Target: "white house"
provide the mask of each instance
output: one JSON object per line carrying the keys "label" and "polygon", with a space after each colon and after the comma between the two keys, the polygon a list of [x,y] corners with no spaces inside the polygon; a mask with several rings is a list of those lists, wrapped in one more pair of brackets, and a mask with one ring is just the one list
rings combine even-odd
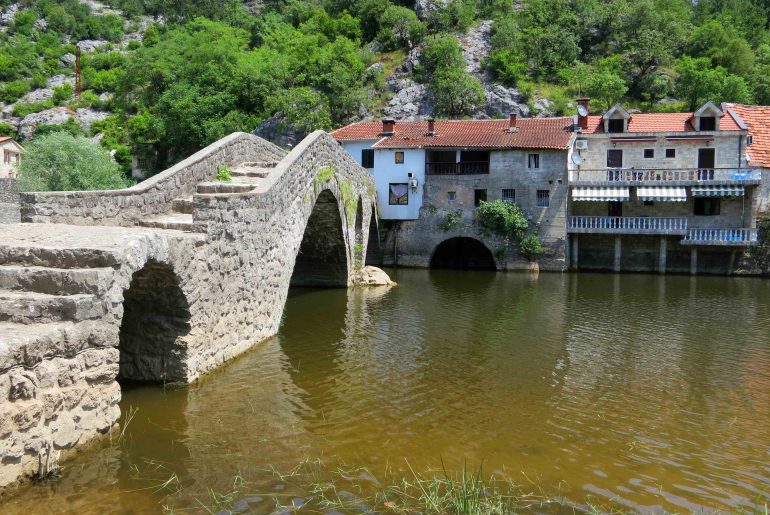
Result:
{"label": "white house", "polygon": [[15,178],[17,173],[18,164],[20,163],[22,154],[24,150],[22,146],[12,138],[0,136],[0,155],[2,155],[2,160],[0,163],[0,178]]}

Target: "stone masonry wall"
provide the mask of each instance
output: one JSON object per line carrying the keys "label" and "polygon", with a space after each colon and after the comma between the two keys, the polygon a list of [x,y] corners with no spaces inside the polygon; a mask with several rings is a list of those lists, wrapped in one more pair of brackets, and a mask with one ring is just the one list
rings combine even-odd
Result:
{"label": "stone masonry wall", "polygon": [[[192,329],[188,339],[187,381],[193,379],[277,332],[288,292],[294,266],[307,223],[321,193],[328,190],[338,202],[339,215],[344,227],[343,234],[349,278],[355,262],[355,235],[357,202],[361,198],[363,241],[366,245],[376,194],[371,176],[326,133],[317,130],[296,146],[257,190],[242,194],[195,195],[194,220],[207,226],[207,245],[202,249],[195,269],[189,273],[194,297],[213,299],[191,306]],[[318,232],[320,239],[329,236]]]}
{"label": "stone masonry wall", "polygon": [[285,157],[285,151],[266,141],[245,133],[234,133],[205,148],[170,168],[130,188],[120,190],[96,191],[22,193],[22,220],[26,222],[57,223],[66,223],[82,225],[129,225],[149,215],[170,212],[173,199],[193,195],[198,182],[214,179],[219,165],[232,165],[247,161],[276,161]]}
{"label": "stone masonry wall", "polygon": [[0,178],[0,224],[5,223],[16,223],[20,221],[20,204],[19,195],[16,190],[17,179],[7,178]]}

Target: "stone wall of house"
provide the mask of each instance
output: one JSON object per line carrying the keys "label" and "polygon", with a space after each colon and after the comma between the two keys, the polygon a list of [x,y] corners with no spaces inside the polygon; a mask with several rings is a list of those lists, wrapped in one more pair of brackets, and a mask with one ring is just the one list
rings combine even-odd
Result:
{"label": "stone wall of house", "polygon": [[149,215],[171,212],[173,199],[191,196],[199,182],[215,178],[219,165],[230,166],[249,161],[277,161],[285,157],[285,151],[269,142],[245,133],[233,133],[196,153],[170,168],[130,188],[120,190],[98,191],[22,193],[22,220],[26,222],[65,223],[84,225],[131,225]]}
{"label": "stone wall of house", "polygon": [[20,204],[19,195],[16,189],[18,180],[9,178],[0,178],[0,224],[5,223],[16,223],[20,221]]}
{"label": "stone wall of house", "polygon": [[[619,137],[640,136],[640,134],[603,134],[581,135],[578,139],[588,140],[588,149],[579,152],[583,160],[580,170],[598,170],[607,168],[607,150],[612,149],[623,150],[623,168],[682,169],[697,169],[699,148],[715,148],[715,167],[720,168],[744,168],[746,164],[742,158],[745,147],[743,136],[733,132],[724,134],[714,133],[714,140],[708,144],[695,141],[667,141],[664,134],[653,134],[657,141],[652,142],[632,142],[612,143],[610,137]],[[674,148],[677,155],[673,158],[666,158],[665,150]],[[654,149],[654,157],[650,159],[644,157],[644,149]],[[671,135],[681,135],[681,133],[671,133]]]}
{"label": "stone wall of house", "polygon": [[[390,224],[384,235],[383,262],[389,265],[396,261],[401,266],[428,267],[436,247],[444,241],[454,237],[471,237],[479,240],[494,254],[499,270],[531,269],[533,263],[519,254],[517,243],[480,229],[475,216],[474,196],[477,189],[486,190],[487,201],[503,199],[503,190],[512,190],[515,202],[521,207],[530,221],[531,228],[539,234],[547,253],[536,259],[542,270],[564,270],[565,263],[567,176],[566,171],[566,151],[534,150],[530,151],[491,151],[489,175],[431,175],[426,177],[423,196],[423,206],[418,220]],[[441,223],[449,214],[458,210],[462,212],[462,221],[459,227],[449,231],[441,229]],[[549,197],[548,207],[539,207],[537,201],[538,191],[548,191]],[[539,154],[539,168],[529,168],[529,154]]]}
{"label": "stone wall of house", "polygon": [[[102,225],[83,226],[94,221],[94,212],[79,195],[59,197],[49,216],[35,215],[38,220],[65,221],[74,224],[38,223],[0,226],[0,290],[14,290],[12,298],[0,297],[0,479],[0,489],[55,464],[62,454],[110,430],[119,417],[120,377],[161,382],[193,380],[277,332],[301,245],[308,260],[330,265],[328,250],[343,262],[300,278],[305,283],[346,286],[352,282],[356,251],[364,255],[376,194],[371,176],[328,135],[320,131],[310,135],[283,158],[255,191],[238,194],[195,194],[193,218],[204,233]],[[241,142],[250,160],[265,161],[276,156],[271,146],[248,134]],[[343,226],[332,231],[326,220],[329,216]],[[112,222],[128,223],[132,217],[111,217]],[[311,217],[325,218],[305,231]],[[114,192],[102,192],[106,198],[127,198]],[[170,179],[179,193],[183,181]],[[93,205],[105,205],[96,194]],[[145,206],[149,213],[156,213],[155,206]],[[138,203],[127,209],[141,211]],[[47,196],[32,208],[39,209]],[[80,211],[86,223],[74,215]]]}

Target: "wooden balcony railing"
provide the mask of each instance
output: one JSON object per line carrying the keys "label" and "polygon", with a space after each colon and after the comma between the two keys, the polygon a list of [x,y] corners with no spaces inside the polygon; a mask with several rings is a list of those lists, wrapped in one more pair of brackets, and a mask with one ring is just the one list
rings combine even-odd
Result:
{"label": "wooden balcony railing", "polygon": [[687,219],[683,218],[657,217],[613,217],[591,216],[573,216],[568,218],[568,231],[573,232],[591,233],[642,234],[685,234],[687,230]]}
{"label": "wooden balcony railing", "polygon": [[694,183],[725,182],[745,183],[751,181],[758,182],[761,178],[760,172],[756,170],[746,170],[730,168],[688,169],[640,169],[603,169],[569,170],[569,179],[571,183],[604,183],[608,184],[629,183],[690,182]]}
{"label": "wooden balcony railing", "polygon": [[464,175],[489,174],[489,161],[480,161],[477,162],[443,163],[434,163],[428,162],[425,166],[425,171],[426,175]]}
{"label": "wooden balcony railing", "polygon": [[724,228],[720,229],[714,228],[694,228],[688,230],[682,242],[683,244],[698,245],[751,245],[758,244],[758,230],[750,228]]}

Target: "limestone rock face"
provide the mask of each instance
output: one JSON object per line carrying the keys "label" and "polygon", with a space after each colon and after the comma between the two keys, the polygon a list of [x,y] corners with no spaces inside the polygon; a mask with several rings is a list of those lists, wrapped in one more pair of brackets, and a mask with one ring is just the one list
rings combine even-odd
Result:
{"label": "limestone rock face", "polygon": [[352,278],[352,283],[357,286],[396,286],[395,282],[391,280],[387,273],[378,267],[370,266],[365,266],[355,272]]}

